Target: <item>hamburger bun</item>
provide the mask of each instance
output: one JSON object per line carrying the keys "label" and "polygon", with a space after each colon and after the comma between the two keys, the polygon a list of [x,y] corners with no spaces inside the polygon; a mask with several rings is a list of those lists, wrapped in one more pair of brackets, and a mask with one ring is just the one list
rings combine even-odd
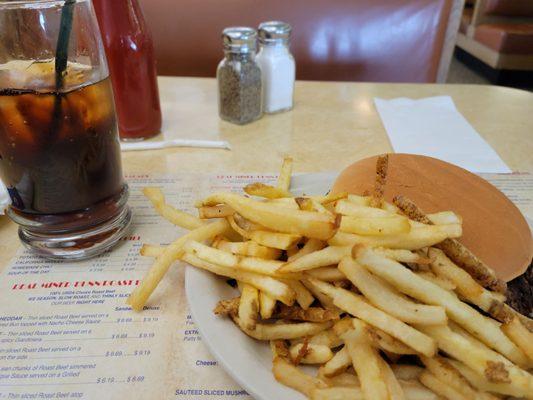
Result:
{"label": "hamburger bun", "polygon": [[[401,194],[412,200],[427,214],[439,211],[452,210],[463,218],[463,236],[458,240],[496,272],[498,278],[508,281],[524,273],[531,262],[533,251],[533,243],[529,226],[520,211],[505,195],[492,185],[478,176],[452,164],[431,157],[408,154],[390,154],[387,179],[384,198],[390,202],[395,195]],[[344,191],[355,194],[361,194],[366,191],[372,192],[374,186],[377,155],[354,163],[341,172],[332,188],[332,192],[340,192]]]}

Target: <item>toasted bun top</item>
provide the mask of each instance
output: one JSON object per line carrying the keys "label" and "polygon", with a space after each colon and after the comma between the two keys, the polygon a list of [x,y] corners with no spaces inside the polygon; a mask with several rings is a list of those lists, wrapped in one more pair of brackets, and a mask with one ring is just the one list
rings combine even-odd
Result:
{"label": "toasted bun top", "polygon": [[[533,243],[531,233],[528,225],[518,208],[500,191],[480,177],[452,164],[430,157],[407,154],[390,154],[387,181],[385,189],[385,199],[390,202],[395,195],[402,194],[415,202],[425,213],[452,210],[463,218],[463,236],[459,239],[464,245],[496,272],[499,278],[508,281],[524,273],[531,261],[533,254]],[[351,165],[341,172],[331,191],[338,192],[346,191],[355,194],[361,194],[365,191],[373,191],[377,156],[361,160]]]}

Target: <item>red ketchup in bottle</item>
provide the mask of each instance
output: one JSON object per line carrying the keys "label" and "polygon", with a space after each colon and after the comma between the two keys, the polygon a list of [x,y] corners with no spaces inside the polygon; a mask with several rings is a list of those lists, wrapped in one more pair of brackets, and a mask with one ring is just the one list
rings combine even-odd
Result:
{"label": "red ketchup in bottle", "polygon": [[161,111],[157,84],[153,42],[137,0],[93,0],[96,13],[102,36],[110,72],[118,119],[120,138],[124,140],[141,140],[158,134],[161,129]]}

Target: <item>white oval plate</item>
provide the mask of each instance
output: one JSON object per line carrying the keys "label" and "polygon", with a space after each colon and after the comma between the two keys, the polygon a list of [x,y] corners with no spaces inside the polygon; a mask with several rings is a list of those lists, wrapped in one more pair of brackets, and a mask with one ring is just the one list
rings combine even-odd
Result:
{"label": "white oval plate", "polygon": [[230,376],[244,388],[250,395],[259,400],[305,400],[304,396],[293,390],[278,383],[274,378],[271,371],[272,365],[272,356],[270,348],[267,342],[259,342],[249,337],[240,331],[229,318],[216,316],[213,311],[218,301],[222,299],[230,299],[238,295],[238,292],[227,284],[225,279],[187,265],[185,275],[185,286],[189,307],[194,321],[205,343],[214,357]]}

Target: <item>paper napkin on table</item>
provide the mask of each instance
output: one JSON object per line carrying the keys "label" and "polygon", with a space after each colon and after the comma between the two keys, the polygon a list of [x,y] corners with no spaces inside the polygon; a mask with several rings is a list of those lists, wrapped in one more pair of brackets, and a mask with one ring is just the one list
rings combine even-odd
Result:
{"label": "paper napkin on table", "polygon": [[440,96],[416,100],[405,98],[399,98],[388,100],[377,98],[373,99],[382,121],[391,141],[394,152],[419,154],[434,157],[454,164],[473,172],[508,173],[512,172],[490,145],[480,136],[457,109],[450,96]]}

